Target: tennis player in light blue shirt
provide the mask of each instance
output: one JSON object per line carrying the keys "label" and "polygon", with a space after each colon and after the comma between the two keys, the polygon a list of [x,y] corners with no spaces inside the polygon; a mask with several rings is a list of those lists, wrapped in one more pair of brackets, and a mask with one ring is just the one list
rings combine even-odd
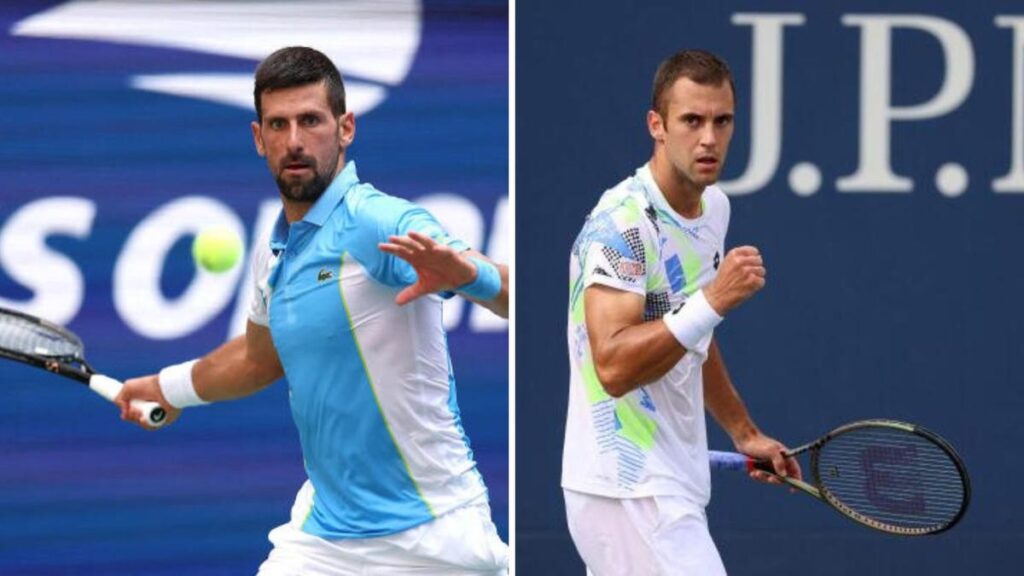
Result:
{"label": "tennis player in light blue shirt", "polygon": [[258,119],[251,127],[258,152],[265,157],[279,187],[284,207],[268,240],[251,257],[255,287],[246,333],[200,359],[165,368],[160,374],[127,381],[118,401],[124,419],[139,420],[128,402],[138,397],[162,403],[173,421],[184,407],[246,396],[287,375],[291,410],[299,432],[308,478],[296,497],[290,521],[270,532],[273,549],[258,573],[263,576],[291,574],[507,574],[507,551],[491,521],[486,491],[460,420],[453,375],[442,318],[442,299],[457,292],[505,317],[508,301],[507,270],[452,237],[428,212],[411,203],[382,193],[358,178],[355,164],[344,157],[355,135],[355,117],[345,110],[343,85],[336,67],[322,54],[309,48],[285,48],[269,56],[257,69],[255,94]]}

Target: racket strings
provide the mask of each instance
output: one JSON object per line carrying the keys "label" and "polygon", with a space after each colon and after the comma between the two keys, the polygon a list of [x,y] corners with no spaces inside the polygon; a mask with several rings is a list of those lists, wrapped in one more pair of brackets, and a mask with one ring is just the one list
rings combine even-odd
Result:
{"label": "racket strings", "polygon": [[78,359],[82,357],[82,344],[78,339],[59,330],[13,315],[5,313],[0,313],[0,347],[19,353],[41,356],[50,356],[60,358],[74,358]]}
{"label": "racket strings", "polygon": [[939,445],[927,438],[903,429],[878,427],[855,429],[834,437],[820,449],[817,467],[821,484],[830,498],[841,503],[843,507],[868,520],[885,525],[897,531],[930,531],[943,526],[957,518],[966,500],[965,484],[959,468],[951,456]]}

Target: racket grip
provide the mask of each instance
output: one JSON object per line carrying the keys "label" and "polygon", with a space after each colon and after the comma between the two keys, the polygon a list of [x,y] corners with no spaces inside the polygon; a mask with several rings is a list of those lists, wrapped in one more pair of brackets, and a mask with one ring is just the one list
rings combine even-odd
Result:
{"label": "racket grip", "polygon": [[[136,399],[131,401],[131,405],[142,413],[141,421],[151,427],[160,427],[165,423],[166,411],[158,403]],[[92,390],[112,403],[123,387],[121,382],[112,378],[98,374],[90,376],[89,386]]]}
{"label": "racket grip", "polygon": [[731,452],[713,451],[709,451],[709,460],[711,469],[716,470],[751,471],[754,465],[754,461],[742,454]]}

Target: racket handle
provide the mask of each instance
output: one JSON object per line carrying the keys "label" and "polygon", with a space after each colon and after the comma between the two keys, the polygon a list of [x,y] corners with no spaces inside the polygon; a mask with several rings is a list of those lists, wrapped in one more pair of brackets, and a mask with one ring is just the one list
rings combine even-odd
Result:
{"label": "racket handle", "polygon": [[[141,421],[151,427],[159,427],[164,424],[166,417],[166,411],[158,403],[136,399],[131,401],[131,405],[142,413]],[[112,403],[123,387],[122,382],[100,374],[95,374],[90,377],[89,388]]]}
{"label": "racket handle", "polygon": [[726,452],[709,450],[709,459],[711,470],[753,471],[755,462],[748,457],[742,454],[731,452]]}
{"label": "racket handle", "polygon": [[738,453],[717,451],[709,450],[709,456],[710,466],[712,470],[723,470],[751,472],[757,470],[775,474],[775,470],[773,464],[770,460],[754,460],[745,455]]}

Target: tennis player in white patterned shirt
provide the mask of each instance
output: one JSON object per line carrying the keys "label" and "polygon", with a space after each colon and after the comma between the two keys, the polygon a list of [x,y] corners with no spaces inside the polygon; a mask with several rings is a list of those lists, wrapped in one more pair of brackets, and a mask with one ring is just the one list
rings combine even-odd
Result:
{"label": "tennis player in white patterned shirt", "polygon": [[[764,287],[766,273],[761,254],[752,246],[724,249],[731,208],[727,197],[716,185],[733,131],[734,91],[731,74],[723,61],[704,51],[682,51],[663,61],[657,73],[647,125],[655,147],[650,161],[602,196],[583,227],[572,249],[568,337],[571,370],[569,406],[564,446],[562,483],[571,536],[590,573],[600,576],[630,575],[724,576],[725,568],[709,533],[704,509],[710,498],[710,479],[704,411],[706,407],[731,437],[739,451],[752,457],[771,459],[777,474],[800,477],[798,464],[781,456],[785,445],[763,434],[751,419],[729,377],[712,331],[725,315]],[[761,480],[775,480],[763,472],[752,473]]]}

